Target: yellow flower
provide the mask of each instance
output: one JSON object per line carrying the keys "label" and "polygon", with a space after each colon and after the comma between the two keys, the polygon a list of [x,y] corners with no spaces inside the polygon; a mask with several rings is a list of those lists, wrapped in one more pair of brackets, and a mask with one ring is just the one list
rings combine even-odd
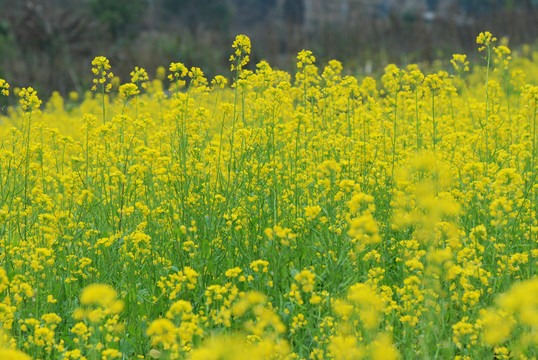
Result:
{"label": "yellow flower", "polygon": [[376,339],[371,345],[371,356],[372,360],[396,360],[400,357],[398,352],[393,345],[389,335],[387,334],[380,334]]}
{"label": "yellow flower", "polygon": [[480,47],[479,46],[479,51],[483,51],[484,49],[489,48],[490,45],[497,40],[489,31],[485,31],[487,32],[481,32],[478,36],[476,41],[478,45],[479,44],[484,45]]}
{"label": "yellow flower", "polygon": [[188,73],[188,69],[184,65],[184,64],[177,62],[179,63],[171,63],[169,67],[169,71],[172,73],[168,77],[170,81],[177,80],[182,77],[185,77]]}
{"label": "yellow flower", "polygon": [[165,349],[170,349],[177,341],[177,329],[171,321],[167,319],[156,319],[151,323],[146,332],[147,335],[151,338],[151,342],[152,346],[156,346],[161,345]]}
{"label": "yellow flower", "polygon": [[226,78],[220,75],[217,75],[211,82],[214,88],[217,88],[224,89],[228,81]]}
{"label": "yellow flower", "polygon": [[330,353],[335,360],[352,360],[363,359],[366,355],[364,346],[359,343],[357,337],[348,335],[339,335],[331,338],[331,340],[328,346]]}
{"label": "yellow flower", "polygon": [[92,71],[95,76],[93,83],[92,91],[97,91],[97,85],[101,84],[100,85],[103,92],[109,92],[112,87],[112,83],[105,83],[114,77],[113,73],[110,71],[111,67],[109,61],[106,57],[102,56],[96,56],[92,61]]}
{"label": "yellow flower", "polygon": [[289,347],[286,341],[274,341],[270,339],[263,339],[259,342],[249,343],[245,338],[236,336],[222,336],[212,337],[208,339],[199,347],[193,350],[190,354],[189,360],[250,360],[275,359],[288,359]]}
{"label": "yellow flower", "polygon": [[230,62],[232,63],[231,68],[232,71],[236,70],[241,71],[243,67],[247,64],[249,60],[249,56],[251,48],[251,43],[249,38],[245,35],[238,35],[234,41],[232,47],[235,51],[230,58]]}
{"label": "yellow flower", "polygon": [[102,360],[114,359],[118,359],[122,358],[123,354],[119,351],[116,349],[105,349],[101,352],[102,358]]}
{"label": "yellow flower", "polygon": [[452,326],[453,334],[452,338],[455,344],[460,348],[463,346],[462,342],[464,341],[463,338],[469,335],[474,333],[475,331],[473,324],[469,323],[468,321],[468,317],[464,317],[463,319]]}
{"label": "yellow flower", "polygon": [[453,58],[452,58],[451,62],[457,72],[461,75],[462,72],[466,72],[469,71],[469,62],[465,59],[468,57],[464,54],[453,54]]}
{"label": "yellow flower", "polygon": [[315,274],[314,274],[310,271],[306,269],[305,269],[301,271],[301,272],[294,276],[294,280],[300,284],[302,288],[302,291],[306,293],[312,292],[314,289],[315,281]]}
{"label": "yellow flower", "polygon": [[132,96],[139,94],[140,92],[136,84],[132,83],[128,83],[120,86],[119,91],[120,97],[124,99],[127,99]]}
{"label": "yellow flower", "polygon": [[303,50],[298,53],[297,57],[298,63],[297,61],[297,66],[299,69],[303,68],[304,64],[310,65],[314,63],[316,60],[311,51],[309,50]]}
{"label": "yellow flower", "polygon": [[146,88],[147,84],[146,83],[149,79],[147,72],[143,68],[135,67],[135,70],[130,73],[131,77],[131,81],[132,83],[142,87],[142,88]]}
{"label": "yellow flower", "polygon": [[254,291],[249,291],[242,299],[236,302],[233,306],[233,314],[237,316],[243,316],[248,309],[261,305],[265,302],[266,296],[258,292]]}
{"label": "yellow flower", "polygon": [[9,284],[9,280],[7,276],[7,274],[3,267],[0,267],[0,293],[1,293],[8,288]]}
{"label": "yellow flower", "polygon": [[88,327],[84,323],[80,322],[71,328],[71,332],[79,336],[79,337],[83,337],[88,335],[89,331]]}
{"label": "yellow flower", "polygon": [[427,75],[424,80],[424,85],[432,90],[437,90],[441,88],[443,83],[443,79],[437,74],[430,74],[432,75]]}
{"label": "yellow flower", "polygon": [[0,359],[13,360],[31,360],[32,358],[28,355],[20,351],[13,349],[0,349]]}
{"label": "yellow flower", "polygon": [[268,269],[269,262],[268,262],[264,260],[255,260],[250,264],[250,268],[254,271],[256,272],[260,272],[267,273]]}
{"label": "yellow flower", "polygon": [[304,210],[305,212],[305,216],[308,218],[306,219],[312,220],[317,217],[317,216],[322,210],[322,208],[318,205],[314,205],[312,206],[306,206]]}
{"label": "yellow flower", "polygon": [[4,96],[8,96],[9,94],[9,85],[5,80],[0,78],[0,94]]}
{"label": "yellow flower", "polygon": [[492,346],[500,344],[509,336],[513,328],[514,324],[513,318],[507,315],[505,311],[489,309],[481,313],[480,320],[482,325],[484,340],[488,345]]}
{"label": "yellow flower", "polygon": [[120,313],[123,309],[123,302],[115,299],[117,298],[117,293],[111,286],[102,284],[92,284],[83,289],[80,297],[80,301],[82,305],[97,305],[103,307],[107,312],[116,313]]}
{"label": "yellow flower", "polygon": [[55,313],[50,313],[42,315],[41,319],[46,323],[49,324],[58,324],[62,319]]}
{"label": "yellow flower", "polygon": [[20,98],[19,103],[23,109],[23,110],[32,112],[31,111],[39,108],[42,103],[37,96],[37,92],[31,87],[27,87],[29,88],[22,88],[18,95]]}
{"label": "yellow flower", "polygon": [[361,244],[374,244],[382,242],[379,232],[379,228],[376,222],[370,213],[366,213],[358,217],[350,220],[349,225],[348,235],[355,241]]}
{"label": "yellow flower", "polygon": [[184,300],[180,300],[172,304],[172,305],[166,315],[167,318],[172,319],[176,316],[185,313],[191,313],[192,311],[192,306],[190,302]]}
{"label": "yellow flower", "polygon": [[226,276],[229,277],[234,278],[238,276],[242,271],[242,269],[238,267],[235,267],[235,268],[227,270],[225,273]]}
{"label": "yellow flower", "polygon": [[384,299],[379,296],[375,288],[366,283],[358,283],[351,286],[345,300],[337,299],[334,303],[333,307],[335,312],[345,320],[350,320],[353,314],[357,314],[365,329],[372,329],[376,327],[379,322],[380,315],[384,308],[385,304]]}

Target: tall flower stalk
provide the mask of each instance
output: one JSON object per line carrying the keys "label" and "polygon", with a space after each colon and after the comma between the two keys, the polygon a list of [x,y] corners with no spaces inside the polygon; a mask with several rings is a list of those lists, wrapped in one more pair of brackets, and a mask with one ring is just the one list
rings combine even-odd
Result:
{"label": "tall flower stalk", "polygon": [[107,123],[106,122],[106,99],[105,94],[111,91],[112,85],[110,81],[114,76],[112,72],[110,71],[111,67],[109,61],[106,57],[102,56],[98,56],[93,59],[92,64],[92,71],[95,76],[93,82],[92,91],[96,91],[99,89],[102,99],[102,110],[103,124]]}
{"label": "tall flower stalk", "polygon": [[485,163],[485,173],[487,176],[490,157],[489,151],[488,136],[488,121],[490,108],[489,107],[489,79],[491,56],[492,48],[492,44],[497,40],[490,32],[486,31],[487,32],[481,32],[477,38],[477,44],[482,45],[478,48],[479,52],[486,51],[486,67],[485,90],[485,108],[484,121],[480,121],[480,125],[484,133],[485,149],[485,155],[484,159]]}

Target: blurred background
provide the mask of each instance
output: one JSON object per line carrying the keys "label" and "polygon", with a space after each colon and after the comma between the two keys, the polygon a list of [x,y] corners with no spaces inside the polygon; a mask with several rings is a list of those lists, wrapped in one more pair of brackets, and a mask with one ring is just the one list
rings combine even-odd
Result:
{"label": "blurred background", "polygon": [[88,90],[91,85],[91,60],[99,54],[110,58],[112,71],[124,81],[128,81],[128,74],[136,66],[144,67],[152,77],[158,66],[168,66],[172,61],[200,67],[210,79],[217,74],[228,75],[232,40],[241,32],[252,39],[251,67],[264,58],[274,67],[294,73],[297,52],[303,49],[312,50],[321,65],[334,58],[342,61],[347,72],[356,75],[380,71],[390,61],[402,65],[415,62],[431,62],[437,59],[450,59],[452,53],[476,54],[476,37],[480,31],[490,30],[497,38],[506,37],[511,47],[526,43],[535,45],[538,35],[538,0],[114,0],[0,0],[0,78],[4,78],[13,86],[34,86],[45,99],[54,89],[64,93]]}

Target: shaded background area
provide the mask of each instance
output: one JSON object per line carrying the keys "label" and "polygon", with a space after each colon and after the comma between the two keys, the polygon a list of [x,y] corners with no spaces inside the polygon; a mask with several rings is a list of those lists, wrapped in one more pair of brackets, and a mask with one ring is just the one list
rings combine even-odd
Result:
{"label": "shaded background area", "polygon": [[46,98],[53,89],[64,93],[89,89],[91,80],[90,63],[94,56],[103,55],[110,59],[114,72],[127,82],[129,72],[136,66],[144,67],[152,75],[158,66],[167,66],[172,60],[199,67],[210,77],[220,74],[229,75],[228,61],[234,36],[242,32],[251,38],[253,46],[251,60],[253,64],[264,58],[274,67],[294,72],[296,53],[304,48],[312,50],[321,63],[333,58],[341,60],[348,71],[359,74],[377,71],[390,62],[402,64],[450,57],[451,53],[476,53],[476,36],[481,31],[488,30],[498,37],[507,36],[511,46],[523,43],[535,43],[538,36],[538,0],[114,0],[0,0],[0,76],[15,86],[34,86]]}

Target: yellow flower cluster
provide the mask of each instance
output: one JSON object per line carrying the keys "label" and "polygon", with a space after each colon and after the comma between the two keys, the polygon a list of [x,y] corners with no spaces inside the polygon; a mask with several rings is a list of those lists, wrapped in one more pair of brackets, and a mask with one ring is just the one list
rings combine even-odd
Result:
{"label": "yellow flower cluster", "polygon": [[109,81],[108,85],[107,82],[114,77],[113,73],[110,71],[111,67],[109,61],[106,57],[102,56],[96,56],[92,61],[92,71],[95,76],[93,83],[92,91],[96,91],[99,84],[103,92],[110,92],[112,85]]}
{"label": "yellow flower cluster", "polygon": [[478,51],[483,51],[484,49],[489,48],[492,43],[498,40],[488,31],[484,32],[481,32],[478,36],[476,42],[476,43],[484,46],[479,47]]}
{"label": "yellow flower cluster", "polygon": [[389,65],[380,77],[351,77],[337,59],[320,68],[311,50],[300,51],[294,75],[274,69],[265,61],[249,66],[250,39],[238,35],[231,49],[232,75],[207,79],[201,69],[174,62],[158,69],[154,80],[143,68],[134,68],[127,83],[121,84],[104,56],[92,61],[95,93],[54,94],[43,104],[31,87],[11,91],[5,80],[0,80],[2,103],[16,105],[0,107],[0,358],[29,359],[343,359],[453,358],[457,359],[536,358],[538,323],[537,246],[538,160],[538,52],[528,45],[523,53],[485,31],[476,40],[486,56],[479,63],[460,53],[452,56],[450,69]]}
{"label": "yellow flower cluster", "polygon": [[19,103],[21,107],[24,111],[31,112],[39,108],[42,103],[37,96],[37,92],[31,87],[26,88],[22,88],[18,94],[20,98]]}
{"label": "yellow flower cluster", "polygon": [[231,67],[231,71],[236,70],[240,72],[243,68],[249,61],[249,55],[251,51],[251,44],[250,40],[247,36],[243,35],[238,35],[234,41],[232,47],[235,51],[230,57],[229,61],[232,63]]}
{"label": "yellow flower cluster", "polygon": [[130,74],[132,83],[143,88],[147,88],[147,82],[149,79],[148,75],[145,69],[137,67],[135,67],[135,68]]}
{"label": "yellow flower cluster", "polygon": [[4,79],[0,79],[0,94],[4,96],[9,96],[9,85]]}

